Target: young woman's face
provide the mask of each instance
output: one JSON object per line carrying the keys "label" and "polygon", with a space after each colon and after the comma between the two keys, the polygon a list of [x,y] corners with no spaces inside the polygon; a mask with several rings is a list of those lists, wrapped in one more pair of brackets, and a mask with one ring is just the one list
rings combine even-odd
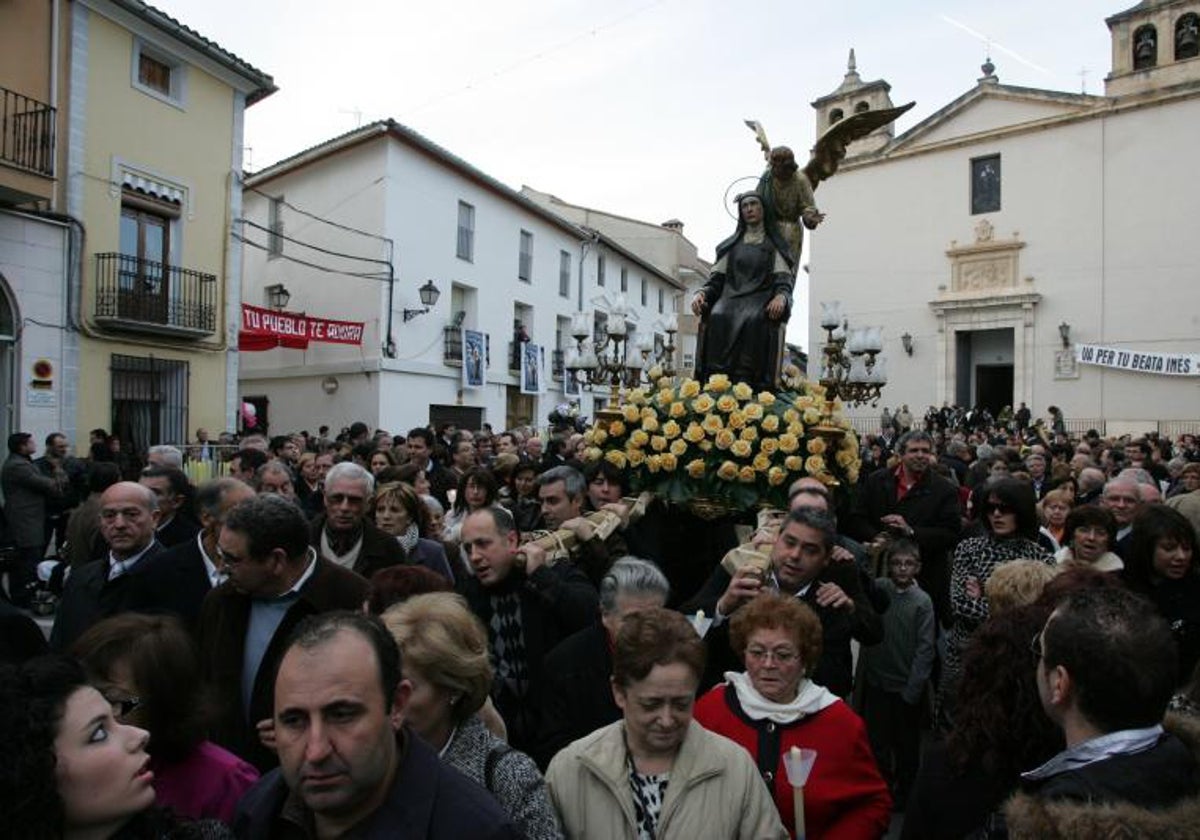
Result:
{"label": "young woman's face", "polygon": [[377,476],[382,470],[390,466],[386,456],[381,453],[376,453],[371,456],[370,467],[372,474]]}
{"label": "young woman's face", "polygon": [[431,486],[424,470],[422,470],[414,477],[413,486],[416,491],[419,495],[430,495]]}
{"label": "young woman's face", "polygon": [[528,470],[522,470],[517,472],[514,478],[514,486],[519,497],[528,497],[533,495],[536,483],[535,472]]}
{"label": "young woman's face", "polygon": [[1189,544],[1170,536],[1159,538],[1156,544],[1153,559],[1154,572],[1160,577],[1170,580],[1181,580],[1190,572],[1192,560],[1192,550]]}
{"label": "young woman's face", "polygon": [[465,500],[469,510],[476,510],[485,506],[487,502],[487,492],[485,488],[473,481],[468,481],[465,488]]}
{"label": "young woman's face", "polygon": [[1070,537],[1072,551],[1076,560],[1089,563],[1094,562],[1109,550],[1108,537],[1108,530],[1101,525],[1084,525],[1075,528]]}
{"label": "young woman's face", "polygon": [[149,756],[145,750],[150,734],[144,730],[121,723],[114,718],[112,704],[92,686],[78,688],[68,699],[55,743],[57,785],[63,802],[68,833],[112,827],[107,836],[131,817],[154,804],[153,773],[148,770]]}
{"label": "young woman's face", "polygon": [[378,502],[375,509],[375,517],[376,525],[387,534],[394,536],[400,536],[408,530],[411,520],[407,512],[401,504],[395,498],[385,498]]}
{"label": "young woman's face", "polygon": [[984,514],[988,519],[992,533],[995,537],[1002,538],[1008,537],[1014,534],[1017,528],[1017,517],[1014,509],[994,496],[990,496],[984,506]]}

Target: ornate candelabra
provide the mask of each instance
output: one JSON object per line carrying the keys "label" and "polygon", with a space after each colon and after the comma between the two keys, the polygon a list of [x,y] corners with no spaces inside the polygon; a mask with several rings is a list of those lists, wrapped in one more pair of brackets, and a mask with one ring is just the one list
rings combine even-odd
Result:
{"label": "ornate candelabra", "polygon": [[878,356],[882,349],[881,327],[865,327],[851,328],[842,313],[840,300],[821,304],[822,312],[821,326],[828,332],[822,350],[823,356],[819,381],[826,391],[829,402],[839,398],[845,404],[860,405],[877,404],[887,380],[884,358]]}
{"label": "ornate candelabra", "polygon": [[662,376],[674,377],[674,337],[678,329],[675,315],[670,315],[662,326],[668,340],[660,352],[656,352],[653,333],[639,335],[634,346],[630,346],[626,317],[629,313],[629,307],[624,295],[618,295],[609,302],[604,336],[593,337],[591,312],[575,312],[571,319],[571,333],[577,348],[568,351],[564,364],[567,374],[582,386],[609,389],[608,406],[596,413],[597,423],[602,424],[620,417],[619,407],[623,390],[649,381],[648,371],[657,365],[662,368]]}

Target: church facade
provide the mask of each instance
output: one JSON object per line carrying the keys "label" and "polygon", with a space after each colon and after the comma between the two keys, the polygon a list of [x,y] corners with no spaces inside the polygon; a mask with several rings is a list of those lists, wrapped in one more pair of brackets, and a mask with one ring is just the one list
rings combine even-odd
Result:
{"label": "church facade", "polygon": [[[975,86],[897,137],[881,131],[852,145],[838,176],[821,187],[821,205],[832,221],[814,239],[810,264],[810,374],[816,375],[822,337],[819,302],[840,299],[852,326],[884,324],[888,406],[906,403],[918,417],[928,405],[1029,406],[1036,417],[1059,405],[1073,430],[1102,426],[1109,434],[1183,431],[1200,422],[1200,266],[1193,252],[1200,209],[1200,168],[1195,165],[1200,114],[1200,1],[1148,1],[1108,18],[1114,54],[1102,97],[1005,85],[989,60]],[[890,106],[886,82],[862,83],[852,65],[841,87],[816,102],[818,133],[855,110]],[[863,407],[859,416],[877,415],[877,409]]]}

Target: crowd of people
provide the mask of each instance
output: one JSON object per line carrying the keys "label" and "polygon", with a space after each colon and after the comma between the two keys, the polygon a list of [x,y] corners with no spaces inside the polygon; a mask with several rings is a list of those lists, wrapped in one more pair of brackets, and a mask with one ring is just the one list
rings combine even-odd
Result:
{"label": "crowd of people", "polygon": [[[355,423],[338,434],[245,435],[151,449],[118,464],[101,429],[84,459],[57,433],[39,445],[26,433],[11,435],[3,471],[6,595],[0,606],[0,737],[11,755],[0,771],[0,835],[7,837],[350,837],[877,838],[897,829],[906,837],[1195,836],[1200,829],[1200,451],[1193,436],[1109,439],[1031,422],[1025,406],[1001,418],[933,409],[919,425],[904,406],[864,438],[861,484],[842,488],[804,476],[792,485],[786,512],[707,519],[632,492],[627,475],[607,461],[582,462],[582,430],[415,428],[400,436]],[[798,749],[817,752],[798,804],[792,763]],[[216,478],[192,483],[191,461],[213,462]]]}

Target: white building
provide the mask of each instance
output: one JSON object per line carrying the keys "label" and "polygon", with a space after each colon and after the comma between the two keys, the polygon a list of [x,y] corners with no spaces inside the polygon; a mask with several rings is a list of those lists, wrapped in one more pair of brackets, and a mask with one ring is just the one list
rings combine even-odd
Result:
{"label": "white building", "polygon": [[[1179,430],[1184,422],[1199,420],[1200,329],[1200,269],[1192,251],[1200,212],[1200,171],[1195,164],[1200,108],[1199,1],[1149,0],[1107,19],[1113,38],[1113,65],[1102,97],[1004,85],[989,61],[974,87],[896,138],[872,136],[853,146],[838,175],[820,187],[816,200],[829,219],[812,238],[810,373],[816,373],[823,336],[817,302],[841,299],[852,325],[883,324],[890,383],[883,394],[886,405],[906,403],[919,415],[930,404],[1028,405],[1038,416],[1054,403],[1062,408],[1072,429],[1106,424],[1109,433]],[[881,89],[861,84],[855,77],[815,103],[819,132],[856,107],[872,107]],[[1123,370],[1079,361],[1086,345],[1113,348],[1135,360]],[[1187,361],[1192,377],[1132,369],[1157,353]],[[901,347],[904,334],[911,336],[911,356]]]}
{"label": "white building", "polygon": [[[395,121],[379,121],[323,143],[246,178],[244,195],[245,303],[268,308],[282,285],[290,295],[285,310],[324,318],[365,323],[360,347],[312,342],[307,349],[276,348],[240,354],[241,393],[274,432],[329,425],[334,431],[356,420],[394,431],[447,420],[472,429],[488,421],[496,430],[523,423],[545,424],[547,414],[565,399],[561,374],[562,353],[574,344],[569,334],[570,314],[587,309],[601,331],[607,316],[603,296],[624,293],[630,305],[629,327],[638,334],[662,337],[667,320],[678,311],[684,285],[600,232],[568,222]],[[544,348],[543,393],[522,395],[513,350],[520,326],[531,343]],[[461,359],[463,336],[468,329],[487,335],[486,384],[481,388],[464,388]],[[435,305],[424,313],[417,291],[430,280],[440,293]],[[604,398],[583,390],[581,410],[590,416]]]}

